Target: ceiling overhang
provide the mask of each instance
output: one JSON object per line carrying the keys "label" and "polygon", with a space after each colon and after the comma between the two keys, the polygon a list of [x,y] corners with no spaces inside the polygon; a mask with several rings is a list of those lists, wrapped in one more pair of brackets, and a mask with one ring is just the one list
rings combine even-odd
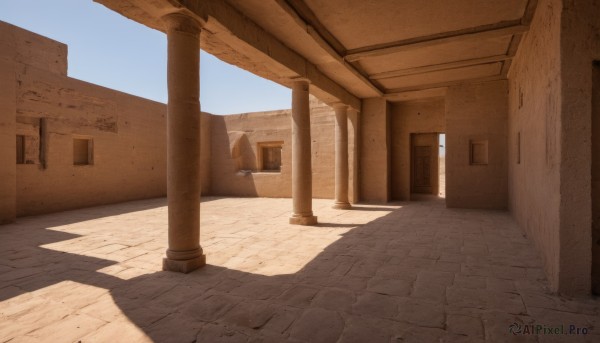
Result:
{"label": "ceiling overhang", "polygon": [[496,80],[505,79],[522,37],[528,29],[537,5],[537,0],[507,0],[495,2],[475,0],[433,0],[426,2],[419,0],[380,0],[376,1],[354,0],[155,0],[94,0],[130,18],[153,28],[164,31],[160,18],[166,14],[177,11],[189,13],[203,24],[202,49],[225,61],[288,87],[292,79],[302,77],[311,80],[311,92],[327,103],[342,102],[360,110],[360,99],[383,96],[391,101],[404,98],[401,93],[420,94],[424,90],[442,88],[466,82]]}

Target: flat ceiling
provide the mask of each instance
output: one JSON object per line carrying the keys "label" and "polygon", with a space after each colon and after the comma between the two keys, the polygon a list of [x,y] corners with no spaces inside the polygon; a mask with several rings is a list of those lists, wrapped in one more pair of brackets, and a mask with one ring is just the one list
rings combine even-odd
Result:
{"label": "flat ceiling", "polygon": [[[269,1],[258,0],[227,0],[230,4],[291,48],[318,66],[324,73],[359,97],[374,96],[373,89],[368,87],[367,81],[384,95],[455,84],[469,80],[481,80],[506,78],[511,59],[516,51],[522,34],[526,31],[536,5],[536,0],[504,0],[500,1],[480,0],[284,0]],[[357,74],[365,78],[357,81]]]}
{"label": "flat ceiling", "polygon": [[528,31],[538,0],[231,0],[94,0],[130,18],[153,28],[165,30],[160,17],[175,11],[185,11],[196,17],[203,24],[202,48],[225,61],[286,86],[296,77],[310,78],[315,95],[327,102],[343,101],[356,108],[360,108],[360,98],[385,96],[389,99],[402,98],[403,94],[436,89],[466,82],[505,79],[522,37]]}

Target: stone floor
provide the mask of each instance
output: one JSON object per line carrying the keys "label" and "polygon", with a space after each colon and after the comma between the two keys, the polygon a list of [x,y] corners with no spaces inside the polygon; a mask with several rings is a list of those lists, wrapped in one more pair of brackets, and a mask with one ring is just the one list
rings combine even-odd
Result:
{"label": "stone floor", "polygon": [[[331,210],[329,200],[314,200],[314,208],[321,224],[315,227],[288,226],[290,199],[206,198],[202,204],[202,241],[210,266],[187,275],[159,271],[166,244],[166,199],[155,199],[19,219],[18,223],[0,227],[0,342],[349,342],[533,342],[600,342],[600,301],[596,299],[570,299],[549,294],[536,251],[505,212],[445,209],[443,201],[402,203],[388,206],[360,205],[349,211]],[[550,335],[547,330],[562,326],[568,331],[571,324],[589,334],[585,335]],[[536,325],[546,331],[528,335],[529,325]],[[510,334],[511,327],[522,333]]]}

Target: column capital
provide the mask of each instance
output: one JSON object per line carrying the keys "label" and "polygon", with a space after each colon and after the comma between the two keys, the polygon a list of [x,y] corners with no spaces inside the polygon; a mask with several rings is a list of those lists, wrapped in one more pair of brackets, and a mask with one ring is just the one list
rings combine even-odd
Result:
{"label": "column capital", "polygon": [[311,82],[309,78],[298,76],[300,77],[294,77],[289,80],[293,83],[291,84],[310,84]]}
{"label": "column capital", "polygon": [[188,14],[181,12],[173,12],[160,17],[165,24],[165,29],[168,31],[173,31],[171,30],[187,33],[196,35],[200,33],[202,27],[201,23],[192,16]]}
{"label": "column capital", "polygon": [[329,105],[335,110],[348,110],[349,108],[350,107],[346,104],[342,102],[336,102]]}

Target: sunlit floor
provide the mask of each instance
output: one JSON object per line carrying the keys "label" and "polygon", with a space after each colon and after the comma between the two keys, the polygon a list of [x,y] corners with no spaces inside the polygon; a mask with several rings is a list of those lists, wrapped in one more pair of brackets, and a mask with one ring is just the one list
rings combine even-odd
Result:
{"label": "sunlit floor", "polygon": [[[209,266],[187,275],[160,271],[166,244],[166,199],[154,199],[19,219],[17,224],[0,226],[0,342],[24,342],[316,342],[500,342],[516,340],[537,342],[600,341],[600,303],[596,298],[569,299],[550,295],[537,253],[506,212],[445,209],[443,201],[403,203],[386,206],[359,205],[349,211],[331,210],[331,200],[314,200],[314,210],[321,224],[313,228],[287,225],[291,199],[233,198],[204,198],[202,205],[202,242]],[[580,335],[560,335],[529,331],[530,326],[578,328]]]}

